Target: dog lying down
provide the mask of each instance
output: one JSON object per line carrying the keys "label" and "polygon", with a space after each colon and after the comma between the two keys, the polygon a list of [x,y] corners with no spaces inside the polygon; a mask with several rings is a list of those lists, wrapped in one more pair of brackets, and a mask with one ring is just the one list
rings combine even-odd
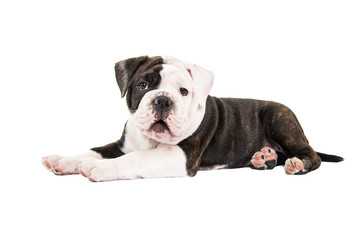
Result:
{"label": "dog lying down", "polygon": [[193,176],[200,170],[248,167],[264,170],[271,169],[278,165],[284,165],[286,173],[290,175],[304,174],[319,168],[322,161],[333,162],[343,161],[342,157],[315,152],[309,144],[295,115],[288,107],[277,102],[235,98],[217,98],[209,95],[214,77],[211,72],[197,65],[168,57],[154,57],[142,56],[121,61],[115,64],[116,79],[121,92],[121,97],[125,97],[130,114],[125,126],[120,140],[101,147],[96,147],[80,155],[69,157],[54,155],[43,157],[43,163],[46,168],[58,175],[75,174],[80,173],[92,181],[105,181],[125,179]]}

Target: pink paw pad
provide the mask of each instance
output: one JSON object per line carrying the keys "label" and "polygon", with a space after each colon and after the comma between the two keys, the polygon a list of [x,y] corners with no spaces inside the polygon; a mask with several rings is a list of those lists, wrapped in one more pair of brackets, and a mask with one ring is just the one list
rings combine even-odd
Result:
{"label": "pink paw pad", "polygon": [[87,174],[82,170],[80,170],[80,174],[85,177],[87,177]]}
{"label": "pink paw pad", "polygon": [[52,165],[51,164],[48,160],[48,157],[42,157],[43,162],[45,166],[49,169],[52,169]]}
{"label": "pink paw pad", "polygon": [[265,166],[265,160],[266,158],[264,153],[262,152],[256,152],[253,156],[251,160],[252,165],[257,168],[260,168]]}
{"label": "pink paw pad", "polygon": [[295,158],[293,158],[286,160],[285,165],[285,170],[286,174],[291,175],[293,175],[302,172],[304,169],[304,163],[300,159],[293,157]]}
{"label": "pink paw pad", "polygon": [[56,164],[55,162],[54,172],[55,174],[60,175],[67,175],[71,173],[65,172],[64,173],[62,169],[59,165],[59,162],[57,162]]}
{"label": "pink paw pad", "polygon": [[87,177],[89,180],[93,182],[97,182],[92,176],[91,178],[91,173],[89,173]]}
{"label": "pink paw pad", "polygon": [[253,166],[257,169],[271,169],[275,167],[277,163],[277,156],[276,152],[272,149],[268,147],[265,147],[260,150],[260,151],[255,153],[250,161]]}
{"label": "pink paw pad", "polygon": [[264,153],[266,158],[265,160],[268,161],[277,160],[277,156],[276,152],[272,149],[268,147],[265,147],[260,150],[260,151]]}

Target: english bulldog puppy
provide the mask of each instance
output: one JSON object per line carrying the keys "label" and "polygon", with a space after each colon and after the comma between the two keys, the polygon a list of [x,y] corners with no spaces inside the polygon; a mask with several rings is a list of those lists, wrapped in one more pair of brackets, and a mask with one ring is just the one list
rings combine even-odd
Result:
{"label": "english bulldog puppy", "polygon": [[54,155],[43,157],[42,161],[45,167],[57,175],[80,173],[93,182],[126,179],[195,176],[198,170],[250,167],[257,169],[271,169],[278,165],[284,165],[286,174],[305,174],[320,167],[321,161],[338,162],[344,160],[340,157],[315,152],[309,144],[295,115],[288,107],[277,102],[234,98],[217,98],[209,95],[214,79],[213,73],[197,65],[179,60],[175,58],[142,56],[121,61],[115,64],[116,79],[121,93],[121,97],[125,97],[130,114],[120,139],[107,145],[94,148],[80,155],[69,157]]}

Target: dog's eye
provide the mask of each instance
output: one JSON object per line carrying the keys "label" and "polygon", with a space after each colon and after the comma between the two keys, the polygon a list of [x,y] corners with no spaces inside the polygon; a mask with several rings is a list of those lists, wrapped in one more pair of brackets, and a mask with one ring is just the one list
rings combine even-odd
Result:
{"label": "dog's eye", "polygon": [[182,96],[187,96],[188,94],[188,90],[184,88],[180,88],[179,90]]}
{"label": "dog's eye", "polygon": [[140,82],[137,86],[139,90],[143,90],[141,91],[146,90],[148,89],[148,83],[146,82]]}

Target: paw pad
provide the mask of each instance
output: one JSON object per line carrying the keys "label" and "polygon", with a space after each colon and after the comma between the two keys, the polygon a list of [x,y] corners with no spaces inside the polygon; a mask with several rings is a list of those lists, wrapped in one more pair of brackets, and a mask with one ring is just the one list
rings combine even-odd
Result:
{"label": "paw pad", "polygon": [[91,176],[91,172],[90,172],[87,177],[90,181],[94,182],[98,182]]}
{"label": "paw pad", "polygon": [[252,165],[255,169],[261,169],[259,170],[267,169],[271,169],[275,167],[277,163],[277,156],[276,152],[272,149],[268,147],[264,147],[259,151],[255,153],[250,161]]}
{"label": "paw pad", "polygon": [[52,165],[51,164],[48,160],[48,157],[42,157],[42,162],[45,167],[50,170],[52,169]]}
{"label": "paw pad", "polygon": [[299,159],[295,157],[293,158],[289,158],[291,159],[286,160],[285,165],[285,170],[286,174],[290,175],[299,174],[300,174],[304,172],[304,166],[305,166],[302,160]]}

